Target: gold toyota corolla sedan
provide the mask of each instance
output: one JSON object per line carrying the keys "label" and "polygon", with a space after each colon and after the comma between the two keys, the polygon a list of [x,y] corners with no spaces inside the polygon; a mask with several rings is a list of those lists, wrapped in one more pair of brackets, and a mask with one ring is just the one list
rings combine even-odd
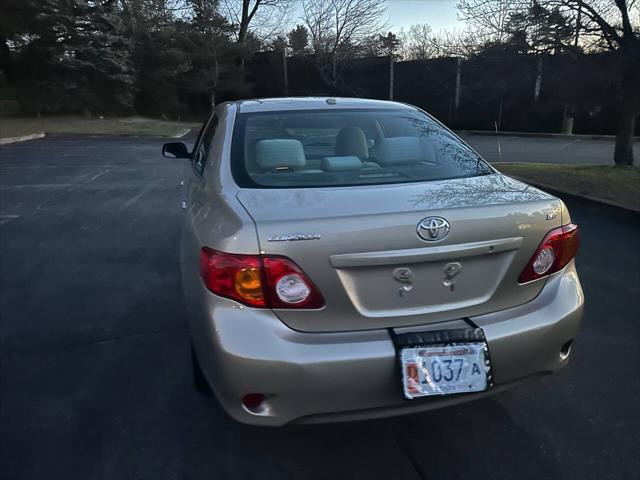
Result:
{"label": "gold toyota corolla sedan", "polygon": [[567,364],[580,323],[584,298],[574,263],[579,241],[578,230],[562,200],[499,173],[451,131],[422,110],[402,103],[346,98],[281,98],[221,103],[205,124],[191,153],[181,142],[164,145],[164,155],[189,160],[181,251],[182,277],[191,330],[195,385],[202,390],[211,388],[226,411],[238,421],[258,425],[277,425],[359,419],[414,413],[476,399],[516,385],[521,381],[557,371]]}

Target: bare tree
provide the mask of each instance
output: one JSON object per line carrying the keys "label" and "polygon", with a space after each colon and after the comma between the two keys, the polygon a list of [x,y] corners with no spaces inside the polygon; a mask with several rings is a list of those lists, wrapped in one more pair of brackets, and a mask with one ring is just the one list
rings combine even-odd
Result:
{"label": "bare tree", "polygon": [[509,35],[507,29],[508,22],[512,14],[521,11],[526,5],[530,5],[532,1],[516,0],[460,0],[457,6],[459,19],[466,22],[472,28],[476,30],[478,36],[485,41],[505,42]]}
{"label": "bare tree", "polygon": [[301,19],[305,24],[311,36],[311,46],[315,55],[321,55],[327,53],[330,49],[331,39],[333,35],[332,26],[332,11],[330,3],[319,0],[303,0],[303,16]]}
{"label": "bare tree", "polygon": [[565,11],[573,13],[580,21],[576,28],[580,31],[581,41],[591,49],[600,49],[612,51],[619,59],[619,122],[614,154],[614,160],[617,165],[633,165],[633,136],[636,120],[640,110],[640,0],[540,0],[540,2],[551,7],[557,7]]}
{"label": "bare tree", "polygon": [[468,29],[464,30],[458,29],[441,29],[433,38],[433,46],[436,57],[460,57],[467,58],[477,53],[484,46],[485,42],[473,31]]}
{"label": "bare tree", "polygon": [[322,58],[329,55],[331,63],[331,79],[335,86],[337,65],[341,51],[347,50],[351,47],[382,31],[387,25],[385,17],[385,0],[303,0],[303,20],[310,32],[312,41],[312,47],[317,57]]}
{"label": "bare tree", "polygon": [[427,24],[412,24],[406,32],[401,32],[400,37],[402,41],[402,51],[404,59],[418,60],[436,57],[433,44],[434,36],[431,27]]}
{"label": "bare tree", "polygon": [[472,31],[468,30],[451,29],[451,30],[442,29],[436,33],[433,32],[428,24],[416,24],[410,26],[407,32],[402,31],[399,36],[402,42],[401,47],[401,51],[403,58],[411,60],[418,60],[430,58],[449,57],[462,57],[466,58],[477,52],[481,47],[483,43]]}
{"label": "bare tree", "polygon": [[247,36],[250,29],[262,40],[270,37],[280,30],[289,12],[294,0],[222,0],[220,7],[224,15],[232,22],[238,25],[238,34],[237,39],[240,44],[245,45],[247,42]]}

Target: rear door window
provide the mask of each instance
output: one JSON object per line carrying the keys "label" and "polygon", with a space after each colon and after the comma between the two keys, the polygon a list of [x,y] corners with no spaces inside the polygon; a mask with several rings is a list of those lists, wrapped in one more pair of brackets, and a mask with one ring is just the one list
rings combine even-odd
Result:
{"label": "rear door window", "polygon": [[201,132],[195,146],[194,157],[193,161],[194,169],[200,176],[203,172],[209,156],[211,143],[217,126],[218,120],[217,116],[213,115]]}
{"label": "rear door window", "polygon": [[432,118],[417,109],[367,109],[343,110],[285,111],[238,114],[236,121],[232,151],[232,169],[237,182],[243,187],[264,188],[291,188],[403,183],[467,177],[493,173],[492,169],[454,134]]}

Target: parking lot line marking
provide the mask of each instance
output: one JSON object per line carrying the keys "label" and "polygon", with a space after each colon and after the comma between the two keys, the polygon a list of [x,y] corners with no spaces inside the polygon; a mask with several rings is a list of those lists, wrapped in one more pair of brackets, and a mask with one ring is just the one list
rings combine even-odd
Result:
{"label": "parking lot line marking", "polygon": [[563,149],[568,147],[580,141],[581,139],[579,138],[572,141],[558,147],[559,149]]}
{"label": "parking lot line marking", "polygon": [[82,182],[82,184],[86,184],[91,182],[96,179],[108,172],[111,171],[108,169],[106,169],[94,175],[86,181],[84,182]]}
{"label": "parking lot line marking", "polygon": [[[78,168],[96,168],[95,165],[79,165],[71,163],[67,164],[59,164],[47,165],[12,165],[0,166],[0,172],[7,170],[36,169],[35,170],[49,169]],[[100,168],[120,168],[123,166],[119,164],[100,164]]]}
{"label": "parking lot line marking", "polygon": [[13,220],[21,217],[21,215],[0,215],[0,225],[3,225],[11,220]]}
{"label": "parking lot line marking", "polygon": [[0,188],[8,190],[12,189],[33,188],[66,188],[72,186],[76,184],[63,183],[61,184],[5,184],[0,186]]}

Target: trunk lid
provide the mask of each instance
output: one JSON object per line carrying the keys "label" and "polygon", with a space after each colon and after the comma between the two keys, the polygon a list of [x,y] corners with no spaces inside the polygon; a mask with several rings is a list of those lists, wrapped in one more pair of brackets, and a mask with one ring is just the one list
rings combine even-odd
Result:
{"label": "trunk lid", "polygon": [[[274,310],[280,319],[293,329],[304,331],[347,331],[420,325],[488,313],[523,304],[535,298],[545,283],[544,279],[519,286],[517,278],[547,232],[562,224],[560,200],[537,189],[499,174],[414,184],[295,189],[241,189],[237,198],[255,221],[261,253],[286,256],[298,264],[321,291],[327,304],[322,310]],[[418,224],[427,217],[439,217],[448,221],[451,229],[446,237],[436,242],[425,241],[417,233]]]}

